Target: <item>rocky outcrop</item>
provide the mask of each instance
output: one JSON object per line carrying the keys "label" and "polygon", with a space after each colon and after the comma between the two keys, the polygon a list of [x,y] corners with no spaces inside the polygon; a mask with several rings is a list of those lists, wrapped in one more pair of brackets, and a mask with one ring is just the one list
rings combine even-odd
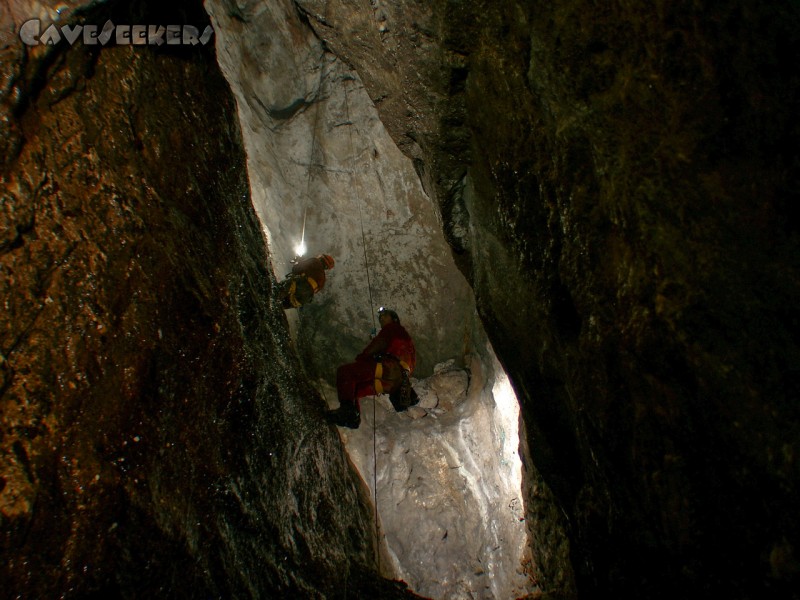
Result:
{"label": "rocky outcrop", "polygon": [[[2,50],[2,163],[0,199],[0,415],[0,532],[2,596],[29,597],[341,597],[405,597],[401,584],[383,584],[374,572],[373,521],[368,498],[334,431],[321,420],[322,400],[301,376],[284,315],[271,298],[272,282],[263,236],[250,199],[245,159],[233,98],[218,68],[213,47],[94,45],[23,46],[15,36]],[[198,1],[181,6],[111,2],[73,17],[89,23],[188,23],[202,28],[209,20]],[[20,27],[3,8],[4,33]]]}
{"label": "rocky outcrop", "polygon": [[[298,1],[320,38],[359,74],[397,144],[413,160],[427,191],[437,199],[448,241],[473,288],[485,328],[520,397],[530,455],[564,511],[579,595],[649,598],[718,593],[734,598],[791,597],[798,582],[800,530],[795,507],[800,484],[797,456],[797,223],[787,210],[797,195],[798,14],[794,6],[745,0],[714,7],[677,3],[639,7],[575,1],[551,3],[418,2],[356,4],[334,0]],[[535,546],[548,537],[548,519],[535,520],[536,496],[531,485],[529,522]],[[560,588],[551,579],[542,586],[554,593]]]}
{"label": "rocky outcrop", "polygon": [[[468,369],[455,368],[452,361],[438,365],[433,376],[413,382],[420,397],[419,404],[397,414],[386,395],[362,401],[361,428],[341,431],[347,451],[375,498],[381,536],[393,571],[416,592],[430,598],[465,598],[486,599],[527,597],[538,590],[535,583],[542,569],[532,559],[525,521],[525,505],[522,494],[518,431],[519,408],[515,395],[490,349],[473,356]],[[563,564],[569,561],[562,545],[555,544],[549,549]]]}

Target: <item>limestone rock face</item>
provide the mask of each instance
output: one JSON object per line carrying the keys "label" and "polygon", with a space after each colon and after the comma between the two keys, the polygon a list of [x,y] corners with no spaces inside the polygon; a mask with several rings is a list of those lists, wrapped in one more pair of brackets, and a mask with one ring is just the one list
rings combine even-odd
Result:
{"label": "limestone rock face", "polygon": [[[431,598],[474,598],[483,600],[526,597],[538,591],[536,581],[544,569],[532,558],[525,519],[518,432],[519,408],[517,398],[488,344],[473,355],[466,370],[446,363],[437,366],[435,374],[422,380],[412,379],[420,398],[419,404],[399,413],[394,410],[387,396],[368,397],[361,400],[361,425],[357,430],[341,429],[348,454],[372,493],[380,522],[379,533],[385,559],[395,574],[416,592]],[[563,532],[552,526],[556,534],[550,541],[550,555],[570,573]],[[532,479],[538,474],[532,466]],[[546,556],[544,570],[550,566]]]}
{"label": "limestone rock face", "polygon": [[295,310],[289,315],[296,323],[298,346],[309,374],[333,380],[337,365],[350,361],[362,349],[376,323],[376,312],[381,305],[395,309],[418,343],[418,374],[427,377],[435,364],[464,354],[475,313],[473,297],[463,275],[454,266],[434,204],[425,194],[410,159],[402,154],[385,129],[357,74],[348,65],[326,50],[291,0],[282,0],[273,2],[239,2],[234,14],[225,2],[205,2],[217,30],[220,63],[236,97],[245,141],[254,202],[272,249],[274,274],[281,280],[290,270],[295,247],[303,238],[310,256],[323,252],[333,255],[337,265],[327,273],[326,287],[297,315]]}
{"label": "limestone rock face", "polygon": [[[0,586],[7,597],[336,597],[347,586],[353,595],[401,597],[402,586],[383,587],[374,573],[373,522],[368,498],[342,450],[337,434],[321,420],[322,401],[301,376],[283,311],[273,303],[264,239],[249,196],[245,157],[233,98],[217,66],[213,47],[69,46],[23,48],[16,37],[5,46],[15,25],[3,8],[2,82],[0,201],[0,513]],[[179,8],[151,3],[109,3],[82,13],[86,23],[209,23],[198,1]]]}
{"label": "limestone rock face", "polygon": [[[787,208],[797,199],[798,17],[796,6],[743,0],[712,7],[677,3],[640,6],[586,2],[371,2],[369,6],[340,0],[300,0],[311,24],[330,49],[358,72],[393,138],[414,163],[427,191],[437,199],[447,239],[472,287],[487,333],[518,394],[528,435],[524,442],[567,519],[577,590],[582,597],[676,597],[688,590],[731,597],[792,597],[799,573],[797,368],[798,224]],[[534,518],[542,488],[529,481],[528,523],[539,555],[551,520]],[[558,591],[554,581],[542,581],[545,590]]]}
{"label": "limestone rock face", "polygon": [[[535,567],[530,558],[519,477],[520,461],[516,443],[518,423],[517,412],[500,424],[492,386],[502,373],[476,317],[474,299],[447,246],[436,207],[424,192],[411,160],[402,154],[384,127],[357,73],[324,47],[293,2],[239,2],[233,15],[223,1],[205,3],[217,31],[219,61],[237,99],[256,208],[272,249],[276,276],[282,277],[303,230],[311,253],[330,252],[337,262],[312,304],[288,312],[305,371],[318,382],[332,408],[336,407],[335,374],[338,365],[351,362],[367,343],[380,304],[396,309],[415,342],[418,360],[414,375],[422,402],[399,416],[378,401],[378,428],[372,429],[374,401],[365,400],[361,430],[342,433],[346,449],[374,496],[376,484],[383,556],[382,571],[404,580],[416,592],[438,598],[508,598],[525,596],[535,589]],[[483,365],[481,382],[466,401],[472,362]],[[516,410],[516,399],[509,388],[501,399],[505,411]],[[376,436],[379,468],[375,479],[373,432]]]}

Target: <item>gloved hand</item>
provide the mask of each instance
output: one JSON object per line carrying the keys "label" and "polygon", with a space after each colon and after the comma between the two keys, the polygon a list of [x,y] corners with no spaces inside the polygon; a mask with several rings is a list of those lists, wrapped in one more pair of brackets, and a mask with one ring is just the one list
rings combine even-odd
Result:
{"label": "gloved hand", "polygon": [[370,332],[370,338],[374,338],[377,334],[377,330],[376,328],[372,328]]}

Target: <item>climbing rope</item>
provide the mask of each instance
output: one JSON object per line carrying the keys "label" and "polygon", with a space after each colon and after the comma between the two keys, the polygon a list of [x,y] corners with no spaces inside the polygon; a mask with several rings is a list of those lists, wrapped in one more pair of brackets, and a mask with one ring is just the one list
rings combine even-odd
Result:
{"label": "climbing rope", "polygon": [[301,255],[305,253],[305,238],[306,220],[310,195],[310,185],[312,172],[314,149],[315,149],[319,118],[324,70],[324,63],[325,51],[323,50],[319,65],[320,70],[318,86],[317,85],[316,98],[315,115],[312,130],[312,138],[309,156],[307,174],[307,181],[304,206],[301,239],[300,245],[295,250],[297,255]]}
{"label": "climbing rope", "polygon": [[[364,231],[363,215],[359,191],[360,187],[358,178],[355,178],[355,157],[352,137],[353,125],[350,117],[347,81],[355,81],[355,77],[347,76],[343,78],[344,84],[344,89],[346,120],[348,125],[350,153],[352,163],[350,173],[355,182],[354,187],[359,214],[360,225],[365,268],[367,280],[369,301],[369,311],[372,317],[373,332],[376,327],[373,299],[372,294],[366,238]],[[373,481],[375,516],[376,553],[377,569],[379,574],[381,569],[380,560],[380,539],[378,501],[377,468],[376,423],[376,412],[377,396],[373,396],[373,424],[372,428],[373,446]]]}
{"label": "climbing rope", "polygon": [[[306,219],[308,207],[310,199],[310,184],[312,173],[314,149],[316,145],[316,140],[318,128],[320,107],[325,66],[325,60],[326,53],[324,48],[319,63],[320,72],[318,84],[316,92],[316,102],[314,120],[312,130],[312,139],[309,154],[307,173],[307,181],[303,214],[303,221],[301,239],[300,245],[295,248],[296,254],[301,255],[305,252],[305,239]],[[300,340],[299,348],[310,349],[311,344],[307,336],[306,330],[303,324],[303,306],[297,306],[297,334]],[[320,388],[320,392],[325,402],[325,406],[329,406],[327,395],[324,388]],[[301,364],[306,377],[309,378],[308,373],[305,368],[306,360],[302,360]],[[308,350],[304,350],[304,358],[308,358]]]}
{"label": "climbing rope", "polygon": [[[373,330],[376,326],[373,308],[373,301],[366,241],[364,229],[363,216],[359,192],[360,188],[359,180],[354,177],[355,169],[355,157],[353,148],[352,133],[353,125],[350,118],[348,94],[346,83],[344,89],[346,117],[348,125],[350,151],[352,164],[350,173],[355,182],[354,186],[359,215],[364,261],[368,287],[369,305],[369,311],[372,316]],[[344,81],[356,81],[352,76],[344,77]]]}
{"label": "climbing rope", "polygon": [[[325,66],[325,60],[326,52],[323,48],[322,54],[319,60],[319,78],[318,85],[316,89],[316,102],[314,118],[312,129],[312,137],[309,155],[307,173],[307,181],[303,213],[303,220],[301,238],[300,244],[294,249],[297,256],[302,256],[305,252],[305,241],[306,220],[309,202],[310,202],[310,184],[312,176],[313,159],[316,142],[319,121]],[[298,335],[302,337],[304,331],[302,314],[302,306],[297,307],[298,331]],[[323,395],[327,403],[327,399],[324,395],[324,390]]]}
{"label": "climbing rope", "polygon": [[[306,223],[306,219],[310,197],[310,184],[312,172],[313,155],[316,141],[322,92],[322,88],[325,63],[325,51],[323,48],[321,57],[319,61],[319,79],[316,91],[316,102],[314,120],[312,130],[312,137],[307,170],[307,181],[303,213],[303,220],[301,238],[300,244],[294,248],[295,254],[301,257],[305,252],[305,240],[304,242]],[[297,306],[298,332],[298,336],[302,337],[304,330],[302,320],[302,306]]]}

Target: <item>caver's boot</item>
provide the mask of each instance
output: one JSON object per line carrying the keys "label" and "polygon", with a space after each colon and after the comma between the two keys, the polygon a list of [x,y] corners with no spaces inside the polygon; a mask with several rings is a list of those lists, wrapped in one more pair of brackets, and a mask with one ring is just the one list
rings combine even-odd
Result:
{"label": "caver's boot", "polygon": [[350,404],[342,404],[338,409],[332,410],[328,410],[325,415],[326,419],[330,422],[338,426],[354,429],[358,428],[360,424],[360,413],[354,405]]}

